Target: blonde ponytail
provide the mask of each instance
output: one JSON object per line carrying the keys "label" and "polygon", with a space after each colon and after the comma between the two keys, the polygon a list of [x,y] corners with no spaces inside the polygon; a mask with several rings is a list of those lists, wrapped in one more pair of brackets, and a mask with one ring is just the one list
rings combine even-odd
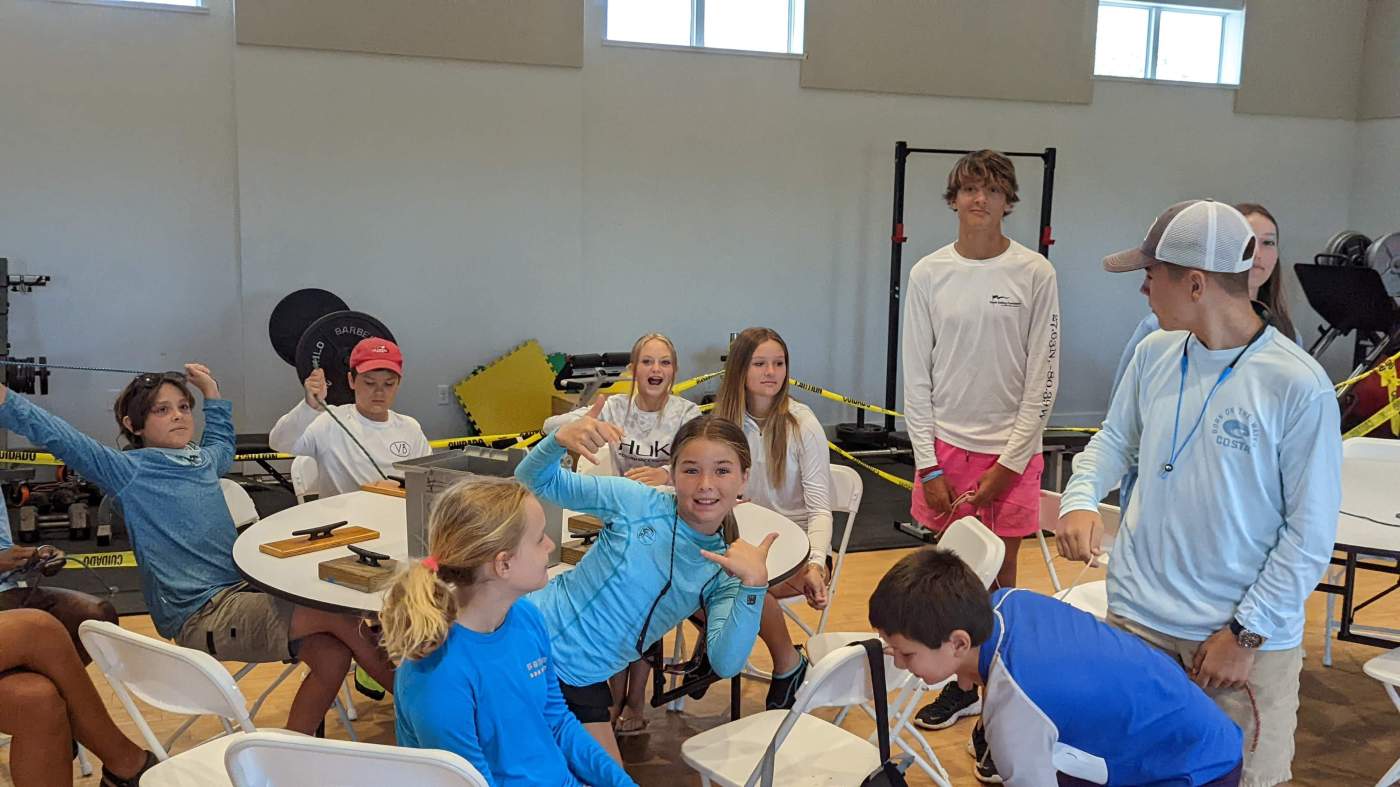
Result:
{"label": "blonde ponytail", "polygon": [[521,507],[530,493],[515,479],[472,477],[455,483],[438,497],[429,516],[429,561],[414,561],[402,571],[386,592],[380,618],[383,630],[382,645],[392,660],[421,659],[430,654],[445,641],[458,611],[457,592],[476,582],[478,570],[502,552],[515,552],[525,531]]}
{"label": "blonde ponytail", "polygon": [[414,561],[397,578],[386,593],[380,618],[383,629],[382,645],[391,659],[397,662],[407,659],[420,659],[426,657],[445,641],[452,621],[458,611],[452,588],[421,561]]}

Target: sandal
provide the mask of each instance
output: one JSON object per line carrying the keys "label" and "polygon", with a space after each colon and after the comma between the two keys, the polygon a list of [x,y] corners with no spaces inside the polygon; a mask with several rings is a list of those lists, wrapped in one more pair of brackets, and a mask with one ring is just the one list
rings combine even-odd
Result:
{"label": "sandal", "polygon": [[639,716],[627,716],[623,715],[618,718],[614,725],[614,731],[616,736],[621,737],[638,735],[644,733],[649,723],[645,717]]}

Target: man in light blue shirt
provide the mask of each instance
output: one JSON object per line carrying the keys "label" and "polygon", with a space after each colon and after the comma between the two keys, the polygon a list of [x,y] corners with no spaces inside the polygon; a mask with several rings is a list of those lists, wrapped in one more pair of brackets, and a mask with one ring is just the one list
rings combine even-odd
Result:
{"label": "man in light blue shirt", "polygon": [[1175,656],[1245,733],[1244,785],[1272,785],[1291,779],[1305,601],[1321,577],[1331,555],[1340,503],[1340,428],[1335,393],[1321,367],[1250,305],[1248,283],[1255,237],[1244,217],[1228,205],[1202,200],[1175,204],[1154,223],[1141,247],[1105,258],[1108,271],[1146,270],[1149,301],[1163,328],[1142,340],[1129,363],[1101,430],[1078,459],[1061,504],[1060,552],[1070,559],[1087,560],[1102,553],[1098,502],[1131,466],[1140,468],[1137,482],[1124,514],[1108,576],[1109,621]]}

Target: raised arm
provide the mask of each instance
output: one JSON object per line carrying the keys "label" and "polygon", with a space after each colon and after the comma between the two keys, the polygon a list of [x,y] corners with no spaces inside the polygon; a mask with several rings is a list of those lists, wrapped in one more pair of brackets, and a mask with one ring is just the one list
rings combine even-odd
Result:
{"label": "raised arm", "polygon": [[0,385],[0,426],[24,437],[32,443],[54,454],[86,478],[97,484],[106,492],[115,496],[125,488],[135,473],[135,463],[132,458],[80,432],[65,421]]}

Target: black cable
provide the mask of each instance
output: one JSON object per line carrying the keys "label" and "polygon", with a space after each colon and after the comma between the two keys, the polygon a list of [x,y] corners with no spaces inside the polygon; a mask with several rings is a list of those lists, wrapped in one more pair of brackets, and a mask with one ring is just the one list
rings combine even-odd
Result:
{"label": "black cable", "polygon": [[1340,514],[1363,520],[1387,527],[1400,527],[1400,513],[1397,514],[1397,521],[1393,522],[1386,522],[1366,516],[1345,511],[1339,511]]}
{"label": "black cable", "polygon": [[372,456],[351,431],[335,416],[330,407],[323,399],[317,396],[316,400],[335,423],[355,444],[364,454],[384,480],[392,480],[380,467]]}
{"label": "black cable", "polygon": [[46,368],[72,370],[140,375],[149,373],[144,371],[124,369],[47,363],[20,361],[8,358],[0,359],[0,365],[19,366],[23,367]]}

